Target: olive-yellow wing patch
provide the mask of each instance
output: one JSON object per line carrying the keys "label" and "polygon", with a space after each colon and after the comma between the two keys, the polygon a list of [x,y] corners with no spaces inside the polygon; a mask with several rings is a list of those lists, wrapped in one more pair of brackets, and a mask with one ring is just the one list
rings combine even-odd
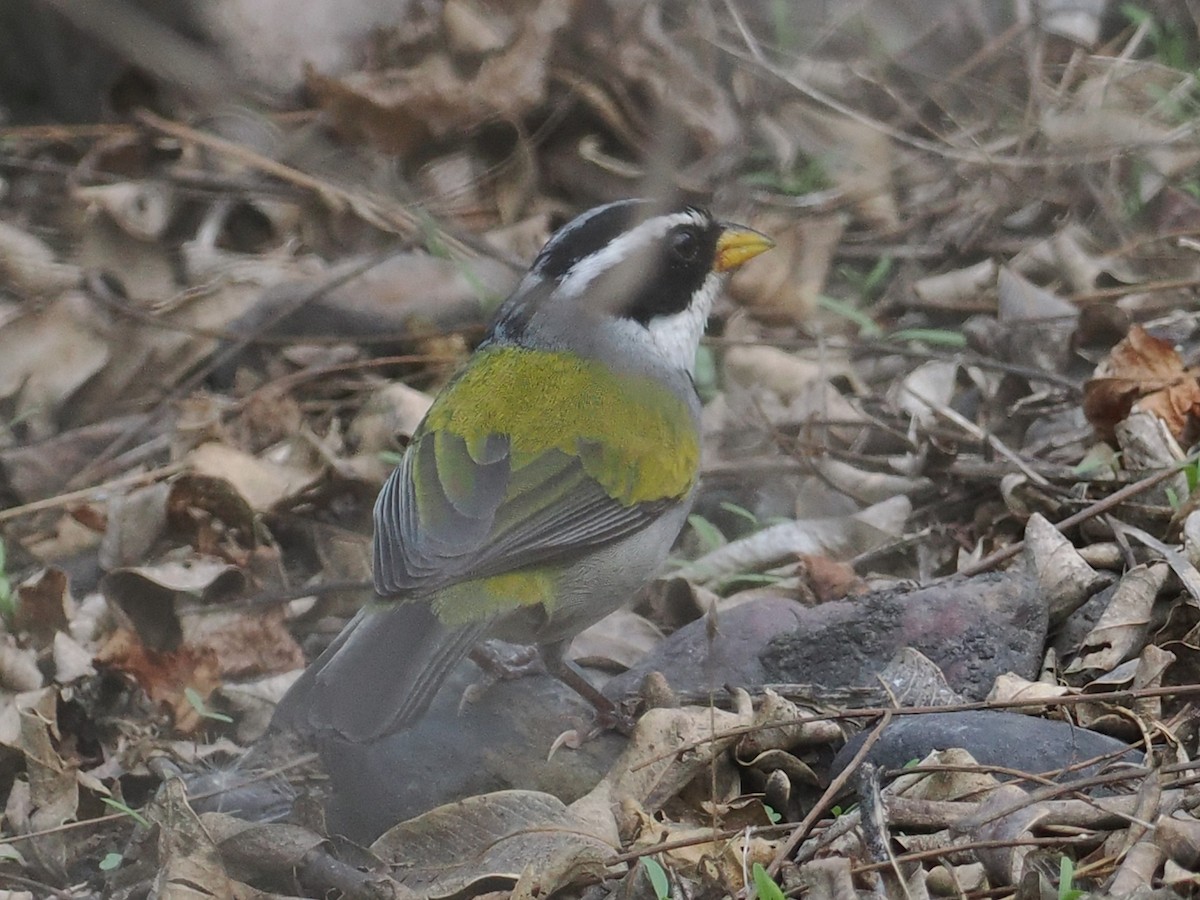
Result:
{"label": "olive-yellow wing patch", "polygon": [[434,403],[400,466],[387,482],[376,505],[375,572],[377,590],[384,596],[422,595],[466,578],[483,578],[569,558],[588,548],[638,531],[689,494],[695,482],[699,453],[696,427],[687,403],[650,378],[615,374],[598,364],[570,355],[506,348],[485,349]]}

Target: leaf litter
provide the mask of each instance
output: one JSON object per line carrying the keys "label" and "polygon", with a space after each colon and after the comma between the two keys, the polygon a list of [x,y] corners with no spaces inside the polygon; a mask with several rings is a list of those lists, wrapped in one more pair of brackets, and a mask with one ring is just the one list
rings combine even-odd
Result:
{"label": "leaf litter", "polygon": [[[0,743],[5,801],[0,883],[41,896],[634,896],[652,857],[682,896],[762,895],[756,864],[790,892],[957,896],[1192,893],[1200,880],[1195,708],[1200,681],[1197,479],[1198,351],[1197,21],[1187,4],[998,7],[975,16],[963,4],[866,1],[845,17],[827,18],[801,4],[446,3],[393,10],[362,2],[355,36],[350,18],[293,44],[227,9],[196,18],[230,66],[117,54],[174,89],[140,112],[107,96],[103,124],[0,125]],[[293,749],[257,767],[272,702],[369,593],[369,506],[433,393],[449,377],[554,224],[596,202],[657,191],[705,202],[776,237],[778,249],[733,281],[697,378],[705,403],[705,482],[668,582],[577,643],[576,654],[609,674],[650,661],[664,673],[633,691],[648,708],[629,741],[546,754],[558,742],[526,721],[529,783],[470,783],[348,840],[335,803],[317,803],[331,760]],[[772,686],[747,660],[787,658],[775,636],[803,620],[823,637],[825,662],[870,660],[866,683],[814,683],[805,669]],[[886,637],[854,614],[882,617],[917,585],[934,589],[941,622],[898,616]],[[195,774],[274,790],[270,815],[246,797],[216,812]],[[966,715],[935,747],[904,744],[898,719]],[[1048,728],[1037,765],[989,755],[1006,737],[1034,745],[1034,726]],[[987,668],[999,647],[1041,662],[1014,672]],[[105,38],[74,19],[79,53]],[[140,34],[141,14],[113,1],[114,16]],[[857,732],[855,759],[831,763],[834,749]],[[673,656],[708,646],[704,661],[685,669]],[[1098,742],[1094,760],[1071,756],[1084,738]],[[1010,580],[989,594],[986,574],[1002,567]],[[567,771],[593,752],[590,781]]]}

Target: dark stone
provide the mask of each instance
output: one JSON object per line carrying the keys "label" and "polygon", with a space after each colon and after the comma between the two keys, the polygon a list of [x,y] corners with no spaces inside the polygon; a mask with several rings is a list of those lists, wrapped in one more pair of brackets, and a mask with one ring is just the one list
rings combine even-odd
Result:
{"label": "dark stone", "polygon": [[[892,720],[867,755],[867,761],[884,768],[899,769],[915,759],[922,759],[934,750],[957,748],[967,750],[978,763],[1036,773],[1050,773],[1096,757],[1113,754],[1107,761],[1068,773],[1058,780],[1077,780],[1093,776],[1112,761],[1139,764],[1142,756],[1117,739],[1064,722],[1000,711],[981,710],[900,716]],[[870,733],[870,729],[851,739],[834,758],[832,775],[836,776],[850,763]]]}
{"label": "dark stone", "polygon": [[464,689],[480,678],[479,668],[465,659],[438,693],[426,715],[412,727],[370,743],[355,743],[328,732],[310,739],[321,756],[321,770],[328,780],[320,789],[329,831],[366,844],[394,825],[433,808],[469,796],[505,789],[524,789],[548,792],[568,803],[589,792],[606,773],[626,745],[624,736],[605,732],[576,750],[560,749],[548,760],[549,750],[562,733],[571,729],[588,730],[595,716],[591,706],[563,684],[548,675],[532,675],[490,685],[478,699],[459,708]]}
{"label": "dark stone", "polygon": [[849,601],[832,602],[801,611],[796,629],[772,639],[760,658],[769,682],[816,683],[829,688],[870,685],[898,650],[907,646],[919,650],[939,666],[951,688],[970,699],[984,699],[997,676],[1008,671],[1032,679],[1040,667],[1047,627],[1047,611],[1037,594],[1036,582],[1021,573],[1000,573],[968,579],[951,579],[923,588],[880,591]]}
{"label": "dark stone", "polygon": [[626,672],[609,680],[603,691],[611,698],[618,699],[637,693],[645,676],[652,671],[661,672],[674,690],[692,694],[700,694],[712,691],[723,693],[725,685],[752,688],[770,681],[759,656],[774,636],[800,627],[808,610],[794,601],[781,597],[765,597],[728,609],[717,617],[715,634],[710,635],[709,623],[703,618],[692,622],[676,631],[662,641],[638,664]]}

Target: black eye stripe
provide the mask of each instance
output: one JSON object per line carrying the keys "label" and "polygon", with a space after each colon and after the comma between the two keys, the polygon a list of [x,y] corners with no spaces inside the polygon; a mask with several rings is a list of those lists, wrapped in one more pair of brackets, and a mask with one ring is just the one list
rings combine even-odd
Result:
{"label": "black eye stripe", "polygon": [[623,315],[645,325],[655,318],[677,314],[688,308],[692,302],[695,292],[701,288],[713,270],[717,241],[723,229],[707,215],[704,225],[691,223],[679,226],[666,235],[662,247],[635,286],[631,296],[619,306]]}
{"label": "black eye stripe", "polygon": [[668,229],[648,228],[644,245],[627,247],[624,257],[615,261],[613,270],[593,273],[580,298],[586,303],[593,302],[618,315],[646,325],[653,319],[682,312],[691,304],[694,295],[711,273],[721,228],[707,211],[692,206],[668,213],[656,213],[647,201],[634,200],[617,202],[585,213],[559,230],[540,252],[530,270],[546,288],[541,303],[555,303],[554,284],[561,284],[581,262],[599,253],[642,221],[653,222],[656,215],[680,216]]}

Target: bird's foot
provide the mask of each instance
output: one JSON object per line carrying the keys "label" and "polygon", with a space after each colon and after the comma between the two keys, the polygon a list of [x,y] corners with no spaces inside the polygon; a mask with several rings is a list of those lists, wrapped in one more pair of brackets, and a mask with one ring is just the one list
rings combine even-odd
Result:
{"label": "bird's foot", "polygon": [[482,673],[479,679],[464,690],[459,707],[460,712],[468,705],[475,702],[493,685],[501,681],[511,680],[537,674],[546,674],[547,670],[544,662],[536,647],[509,643],[496,640],[486,640],[475,646],[469,653],[469,657],[480,669]]}
{"label": "bird's foot", "polygon": [[545,655],[547,669],[554,677],[573,690],[593,706],[595,713],[591,727],[580,739],[581,742],[591,739],[606,731],[614,730],[628,737],[636,724],[636,717],[625,710],[592,684],[577,666],[560,655],[550,653]]}
{"label": "bird's foot", "polygon": [[573,728],[563,732],[555,739],[548,754],[548,760],[559,749],[564,747],[574,750],[580,749],[583,745],[609,731],[615,731],[630,738],[636,725],[636,717],[604,697],[607,702],[604,710],[597,708],[589,726],[585,728]]}
{"label": "bird's foot", "polygon": [[535,674],[547,674],[547,668],[536,646],[516,644],[495,640],[486,640],[475,646],[469,653],[469,657],[493,682],[515,679]]}

